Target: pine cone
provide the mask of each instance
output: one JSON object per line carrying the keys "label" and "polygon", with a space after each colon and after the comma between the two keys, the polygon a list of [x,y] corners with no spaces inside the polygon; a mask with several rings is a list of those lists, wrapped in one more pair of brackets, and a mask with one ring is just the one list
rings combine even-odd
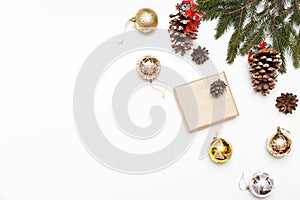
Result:
{"label": "pine cone", "polygon": [[217,81],[213,82],[210,86],[210,91],[211,95],[215,97],[219,97],[221,95],[225,92],[227,86],[224,81],[223,81],[219,79]]}
{"label": "pine cone", "polygon": [[282,93],[281,96],[276,99],[276,107],[279,108],[279,111],[284,113],[287,114],[289,113],[292,114],[292,111],[295,110],[296,110],[298,99],[297,100],[297,95],[293,95],[292,93],[285,93],[287,94]]}
{"label": "pine cone", "polygon": [[173,43],[172,46],[172,47],[175,51],[175,53],[179,53],[182,56],[184,56],[188,50],[192,49],[193,43],[192,39],[188,36],[187,36],[183,33],[175,31],[170,31],[171,42]]}
{"label": "pine cone", "polygon": [[180,53],[183,57],[186,53],[186,52],[192,49],[193,43],[192,41],[197,39],[197,36],[196,32],[190,31],[187,33],[185,33],[186,28],[189,20],[191,19],[185,15],[185,11],[182,8],[182,4],[178,4],[177,3],[176,8],[178,12],[176,15],[171,14],[170,17],[171,19],[169,29],[170,36],[172,44],[172,48],[174,48],[176,53]]}
{"label": "pine cone", "polygon": [[203,48],[200,47],[202,46],[198,46],[198,47],[196,50],[195,48],[192,54],[191,53],[192,59],[195,63],[199,65],[204,63],[205,62],[209,59],[208,54],[209,54],[205,47]]}
{"label": "pine cone", "polygon": [[275,50],[272,50],[268,48],[264,48],[259,50],[252,55],[249,59],[250,67],[250,71],[252,79],[252,84],[255,91],[260,92],[265,96],[271,92],[269,91],[275,88],[275,82],[277,82],[277,77],[278,75],[277,70],[281,67],[282,63],[281,57],[279,52]]}

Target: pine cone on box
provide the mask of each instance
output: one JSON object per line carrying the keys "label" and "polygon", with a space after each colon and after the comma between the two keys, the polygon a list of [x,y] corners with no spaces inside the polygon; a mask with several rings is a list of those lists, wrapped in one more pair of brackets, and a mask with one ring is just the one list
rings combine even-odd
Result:
{"label": "pine cone on box", "polygon": [[205,62],[209,59],[208,54],[209,54],[208,50],[204,47],[205,48],[201,48],[201,46],[197,46],[199,47],[195,49],[194,50],[192,54],[191,53],[192,59],[195,63],[199,65],[204,63]]}
{"label": "pine cone on box", "polygon": [[180,53],[183,57],[186,53],[186,52],[192,49],[193,44],[193,40],[197,39],[197,33],[191,30],[190,31],[186,33],[185,31],[188,23],[190,19],[187,15],[186,17],[185,11],[183,9],[184,4],[178,4],[177,3],[176,8],[178,12],[176,15],[171,14],[170,16],[171,20],[170,21],[169,32],[172,44],[172,48],[174,48],[176,53]]}
{"label": "pine cone on box", "polygon": [[275,88],[275,82],[277,82],[277,78],[278,74],[277,70],[281,67],[282,63],[281,57],[279,52],[278,51],[267,48],[262,48],[264,49],[260,49],[253,54],[249,59],[250,67],[250,71],[252,80],[252,84],[255,91],[260,92],[265,96],[271,92],[269,91]]}
{"label": "pine cone on box", "polygon": [[293,95],[292,93],[285,93],[287,94],[282,93],[281,96],[276,99],[276,107],[279,108],[279,111],[284,113],[287,114],[289,113],[292,114],[292,111],[295,110],[296,110],[298,99],[297,100],[297,95]]}
{"label": "pine cone on box", "polygon": [[210,92],[213,97],[218,97],[224,93],[226,89],[227,86],[225,82],[219,79],[217,81],[213,82],[210,86]]}

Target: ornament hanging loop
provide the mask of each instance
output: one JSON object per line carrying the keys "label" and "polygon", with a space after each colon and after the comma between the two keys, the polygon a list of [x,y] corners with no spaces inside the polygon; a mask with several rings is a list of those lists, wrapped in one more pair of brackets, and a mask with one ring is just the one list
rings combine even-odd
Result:
{"label": "ornament hanging loop", "polygon": [[127,20],[126,25],[125,23],[124,29],[122,35],[122,39],[119,43],[119,44],[123,44],[124,42],[124,34],[128,27],[131,22],[135,23],[134,22],[136,21],[135,17],[132,18]]}
{"label": "ornament hanging loop", "polygon": [[127,21],[124,27],[124,32],[125,32],[131,22],[135,23],[136,21],[135,17],[132,18],[127,20]]}
{"label": "ornament hanging loop", "polygon": [[249,190],[249,186],[246,182],[244,175],[244,173],[242,173],[242,177],[241,177],[238,185],[240,190],[243,191],[245,191]]}
{"label": "ornament hanging loop", "polygon": [[277,133],[282,133],[283,131],[289,134],[290,134],[292,133],[288,130],[284,128],[282,128],[279,126],[277,126]]}
{"label": "ornament hanging loop", "polygon": [[153,89],[158,91],[162,93],[162,97],[164,100],[165,96],[165,93],[168,87],[169,86],[165,83],[158,80],[155,80],[158,82],[165,85],[164,89],[163,90],[156,88],[153,84],[153,80],[151,80],[149,81],[151,86]]}
{"label": "ornament hanging loop", "polygon": [[213,138],[213,140],[217,140],[215,139],[219,138],[219,133],[217,131],[215,135]]}
{"label": "ornament hanging loop", "polygon": [[123,32],[125,32],[131,22],[135,23],[136,22],[136,18],[134,17],[132,18],[127,20],[126,24],[125,24]]}

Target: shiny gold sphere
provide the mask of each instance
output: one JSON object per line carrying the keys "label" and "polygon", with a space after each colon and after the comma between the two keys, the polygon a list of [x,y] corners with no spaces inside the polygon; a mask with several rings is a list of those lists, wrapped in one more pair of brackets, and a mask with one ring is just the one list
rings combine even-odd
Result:
{"label": "shiny gold sphere", "polygon": [[143,8],[138,11],[136,15],[133,19],[133,22],[135,22],[135,25],[138,30],[144,33],[148,33],[152,31],[157,27],[158,23],[158,17],[156,13],[152,9],[148,8]]}
{"label": "shiny gold sphere", "polygon": [[226,140],[221,138],[217,138],[213,140],[213,141],[210,145],[208,151],[209,157],[210,155],[211,160],[217,163],[222,163],[226,162],[231,158],[232,154],[232,145]]}
{"label": "shiny gold sphere", "polygon": [[288,137],[289,131],[286,131],[286,130],[279,127],[277,129],[277,133],[272,136],[268,139],[267,140],[267,149],[269,153],[273,156],[278,158],[281,157],[282,157],[290,153],[291,152],[292,140]]}

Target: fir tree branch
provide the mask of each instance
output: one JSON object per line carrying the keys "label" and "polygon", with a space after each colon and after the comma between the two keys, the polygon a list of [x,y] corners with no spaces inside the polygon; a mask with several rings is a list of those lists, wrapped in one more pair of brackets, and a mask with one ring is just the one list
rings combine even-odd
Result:
{"label": "fir tree branch", "polygon": [[280,51],[280,47],[277,33],[276,29],[275,18],[272,23],[272,30],[273,36],[275,40],[274,39],[275,43],[274,41],[275,44],[273,44],[276,50]]}
{"label": "fir tree branch", "polygon": [[223,16],[220,16],[216,30],[215,39],[218,39],[219,38],[227,31],[231,24],[230,25],[231,21],[230,16],[226,15],[221,15]]}
{"label": "fir tree branch", "polygon": [[293,64],[297,69],[299,65],[299,57],[298,53],[294,47],[290,43],[286,38],[282,37],[282,35],[279,35],[279,37],[283,40],[286,45],[288,45],[289,48],[292,55],[293,60]]}
{"label": "fir tree branch", "polygon": [[240,41],[242,25],[244,9],[243,7],[240,11],[239,20],[239,22],[237,28],[236,35],[232,35],[235,37],[232,37],[233,41],[230,41],[234,43],[231,45],[229,45],[228,51],[229,53],[227,57],[228,64],[229,63],[233,63],[234,59],[235,59],[238,52],[238,50],[240,46],[241,41]]}
{"label": "fir tree branch", "polygon": [[272,39],[274,49],[279,51],[282,57],[283,63],[282,69],[279,71],[283,73],[286,71],[286,63],[285,55],[291,55],[293,62],[295,68],[300,68],[300,33],[294,29],[294,25],[300,25],[300,0],[266,0],[262,1],[254,0],[224,0],[220,1],[216,0],[197,0],[197,8],[206,14],[206,21],[217,19],[218,20],[215,38],[218,39],[232,26],[234,30],[230,38],[227,50],[227,61],[229,64],[233,63],[238,54],[246,55],[253,46],[262,42],[264,34],[268,34]]}
{"label": "fir tree branch", "polygon": [[250,41],[246,42],[245,43],[243,47],[242,47],[240,51],[241,55],[243,55],[243,56],[247,54],[248,54],[248,53],[255,44],[260,43],[258,42],[262,40],[262,39],[265,27],[263,25],[256,34],[255,33],[253,37],[252,37]]}
{"label": "fir tree branch", "polygon": [[291,12],[292,14],[290,18],[291,18],[294,24],[299,26],[300,24],[300,5],[299,1],[295,0],[292,0],[292,5],[291,9],[292,7]]}
{"label": "fir tree branch", "polygon": [[255,1],[258,1],[256,0],[252,0],[252,1],[245,5],[240,7],[239,9],[226,13],[229,14],[229,15],[239,11],[243,10],[247,7],[252,5]]}
{"label": "fir tree branch", "polygon": [[[300,39],[300,38],[297,38],[297,33],[295,29],[290,24],[286,24],[280,29],[278,30],[282,32],[282,34],[279,34],[280,39],[283,41],[285,46],[287,46],[291,55],[293,60],[293,66],[294,64],[295,68],[299,68],[300,62],[299,64],[300,58],[300,48],[296,48],[300,46],[294,45],[295,43],[299,43]],[[291,34],[289,35],[285,32],[290,32]]]}

